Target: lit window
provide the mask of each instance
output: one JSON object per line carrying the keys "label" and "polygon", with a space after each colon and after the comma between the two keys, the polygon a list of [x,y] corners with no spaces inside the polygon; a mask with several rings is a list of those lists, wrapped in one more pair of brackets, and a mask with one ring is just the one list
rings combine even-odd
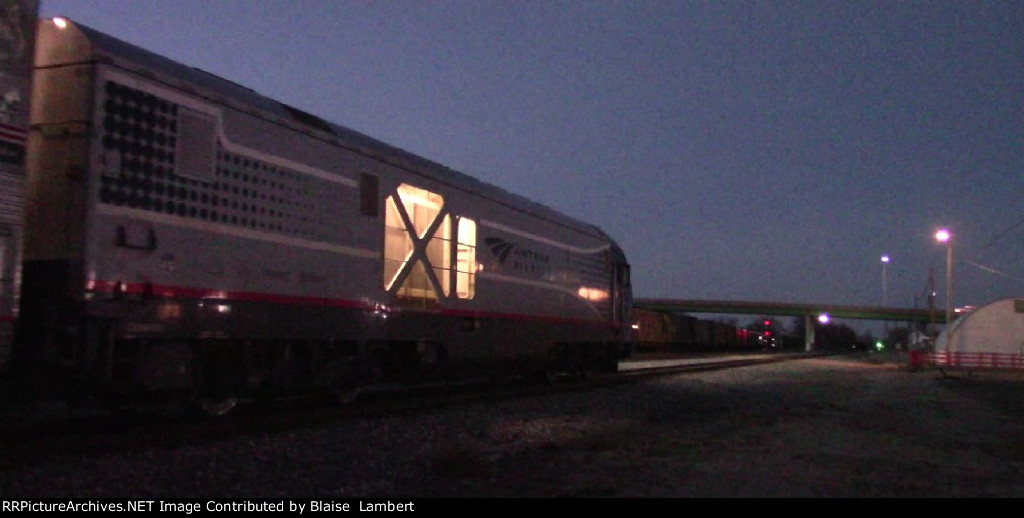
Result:
{"label": "lit window", "polygon": [[475,292],[475,273],[477,269],[475,254],[476,246],[476,225],[473,220],[466,218],[460,218],[458,222],[456,260],[456,297],[463,299],[473,299]]}
{"label": "lit window", "polygon": [[[385,289],[404,299],[435,300],[448,295],[450,287],[451,253],[451,231],[450,216],[442,213],[444,201],[441,195],[402,183],[397,190],[397,195],[388,196],[386,201],[383,280]],[[428,235],[435,223],[437,227]]]}

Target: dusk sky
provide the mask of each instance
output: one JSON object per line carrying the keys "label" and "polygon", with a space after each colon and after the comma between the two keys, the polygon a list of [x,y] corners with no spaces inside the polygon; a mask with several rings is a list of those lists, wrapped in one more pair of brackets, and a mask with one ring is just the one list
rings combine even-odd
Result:
{"label": "dusk sky", "polygon": [[976,305],[1024,293],[1024,2],[712,1],[606,1],[42,0],[41,16],[61,15],[141,47],[244,85],[262,94],[435,161],[598,226],[620,243],[632,265],[635,297],[880,305],[883,298],[882,254],[889,254],[886,288],[888,305],[923,307],[930,269],[934,271],[940,311],[945,305],[946,247],[935,242],[934,231],[945,225],[954,231],[954,303]]}

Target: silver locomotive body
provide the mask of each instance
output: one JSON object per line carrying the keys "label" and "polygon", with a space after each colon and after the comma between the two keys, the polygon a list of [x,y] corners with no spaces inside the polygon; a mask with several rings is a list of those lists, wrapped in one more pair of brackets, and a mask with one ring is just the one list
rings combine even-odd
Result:
{"label": "silver locomotive body", "polygon": [[598,229],[419,157],[265,97],[229,81],[171,61],[82,26],[40,21],[32,104],[32,130],[28,138],[24,289],[17,347],[36,360],[66,364],[110,384],[153,389],[185,389],[207,393],[232,393],[278,385],[350,386],[390,379],[404,381],[431,376],[471,376],[549,368],[554,358],[572,368],[611,368],[629,347],[630,270],[619,247]]}

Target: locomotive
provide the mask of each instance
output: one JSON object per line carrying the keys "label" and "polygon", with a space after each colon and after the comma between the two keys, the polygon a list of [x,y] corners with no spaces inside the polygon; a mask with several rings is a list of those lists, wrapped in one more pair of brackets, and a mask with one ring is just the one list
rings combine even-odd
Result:
{"label": "locomotive", "polygon": [[630,268],[622,249],[602,229],[201,70],[171,60],[64,18],[38,20],[30,104],[31,114],[24,154],[25,182],[18,313],[11,362],[15,365],[53,365],[124,394],[182,393],[213,414],[228,411],[245,395],[299,388],[329,389],[345,395],[368,385],[540,373],[548,377],[613,369],[632,350]]}

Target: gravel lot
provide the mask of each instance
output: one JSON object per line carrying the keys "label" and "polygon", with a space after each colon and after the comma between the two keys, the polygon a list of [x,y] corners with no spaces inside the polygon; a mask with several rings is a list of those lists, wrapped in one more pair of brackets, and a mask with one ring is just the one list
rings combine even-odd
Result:
{"label": "gravel lot", "polygon": [[215,498],[238,497],[345,498],[504,497],[1023,497],[1024,489],[1024,374],[984,373],[946,377],[936,372],[908,372],[890,356],[860,356],[800,360],[715,372],[689,374],[589,392],[438,410],[423,414],[362,420],[265,436],[246,436],[212,444],[46,461],[38,465],[1,465],[0,483],[6,498],[62,497]]}

